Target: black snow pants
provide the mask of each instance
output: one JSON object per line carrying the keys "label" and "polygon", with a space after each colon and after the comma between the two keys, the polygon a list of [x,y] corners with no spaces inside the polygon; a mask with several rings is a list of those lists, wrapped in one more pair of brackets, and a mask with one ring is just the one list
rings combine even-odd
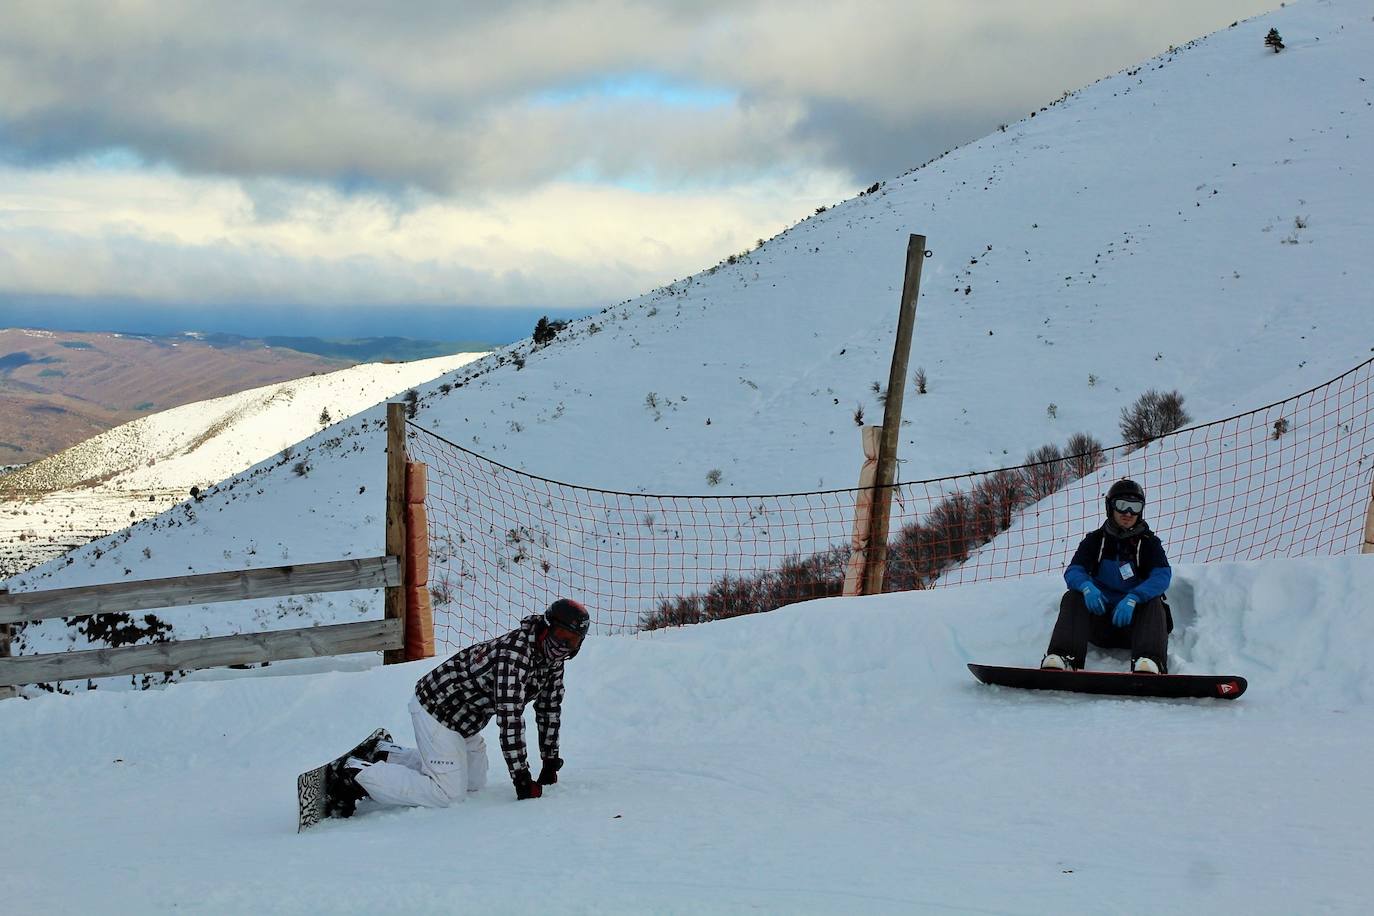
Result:
{"label": "black snow pants", "polygon": [[1167,673],[1167,640],[1172,628],[1171,616],[1162,597],[1157,597],[1134,608],[1131,623],[1125,627],[1116,627],[1111,623],[1112,609],[1100,616],[1089,613],[1083,595],[1074,589],[1064,594],[1047,653],[1059,655],[1076,668],[1082,668],[1089,640],[1101,648],[1130,648],[1133,667],[1136,659],[1146,656],[1155,662],[1161,673]]}

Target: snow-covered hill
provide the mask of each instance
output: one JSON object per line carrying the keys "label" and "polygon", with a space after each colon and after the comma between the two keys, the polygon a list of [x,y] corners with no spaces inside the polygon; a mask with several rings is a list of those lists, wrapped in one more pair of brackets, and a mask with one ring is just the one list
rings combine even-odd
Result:
{"label": "snow-covered hill", "polygon": [[[911,365],[927,370],[929,394],[907,393],[904,480],[1016,463],[1032,448],[1084,431],[1114,443],[1119,411],[1147,388],[1179,389],[1196,421],[1216,418],[1306,389],[1366,360],[1374,343],[1374,263],[1364,254],[1374,236],[1374,160],[1365,154],[1374,139],[1374,25],[1364,4],[1349,0],[1313,0],[1234,26],[1094,84],[1015,124],[801,223],[741,258],[575,323],[544,348],[525,341],[418,387],[415,422],[495,460],[556,479],[623,490],[735,494],[853,486],[862,459],[853,415],[859,406],[870,423],[882,415],[872,385],[886,381],[908,234],[925,233],[929,244]],[[290,461],[274,457],[206,491],[201,498],[9,581],[10,588],[31,589],[382,553],[382,411],[378,406],[299,443]],[[376,596],[342,596],[303,606],[275,604],[182,612],[190,633],[305,615],[313,619],[376,614]],[[27,649],[66,642],[67,633],[33,629]],[[1262,42],[1271,26],[1281,31],[1288,49],[1275,55]]]}
{"label": "snow-covered hill", "polygon": [[[1244,674],[1251,686],[1239,701],[1160,701],[1019,692],[976,685],[965,662],[1033,663],[1048,637],[1062,582],[1054,575],[956,589],[816,602],[758,616],[642,636],[593,638],[568,668],[560,782],[539,800],[516,802],[492,731],[487,735],[492,774],[487,789],[452,810],[376,810],[295,834],[294,777],[382,725],[410,742],[406,695],[430,663],[304,674],[203,672],[197,682],[145,693],[101,691],[0,703],[6,829],[0,832],[7,912],[29,915],[78,913],[718,913],[1365,913],[1374,890],[1368,817],[1374,793],[1364,767],[1374,749],[1374,672],[1367,660],[1374,618],[1355,609],[1374,588],[1374,561],[1355,557],[1178,568],[1171,668]],[[1102,652],[1091,663],[1123,669],[1125,655]]]}
{"label": "snow-covered hill", "polygon": [[27,465],[0,480],[0,492],[10,497],[0,510],[0,574],[25,568],[89,540],[127,527],[132,519],[149,518],[188,498],[191,488],[203,489],[294,445],[308,435],[442,373],[451,371],[480,357],[481,353],[466,353],[404,363],[375,363],[265,386],[160,412],[119,426],[50,457]]}

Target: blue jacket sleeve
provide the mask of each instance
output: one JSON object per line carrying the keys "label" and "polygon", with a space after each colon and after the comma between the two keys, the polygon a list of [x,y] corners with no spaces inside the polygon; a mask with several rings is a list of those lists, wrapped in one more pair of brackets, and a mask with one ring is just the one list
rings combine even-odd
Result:
{"label": "blue jacket sleeve", "polygon": [[1067,585],[1071,590],[1080,591],[1083,585],[1091,579],[1090,575],[1083,567],[1076,565],[1070,565],[1066,570],[1064,574],[1064,579]]}
{"label": "blue jacket sleeve", "polygon": [[1094,535],[1089,535],[1082,540],[1064,574],[1064,580],[1069,588],[1076,591],[1081,589],[1082,585],[1092,579],[1091,567],[1096,565],[1096,549],[1093,545]]}
{"label": "blue jacket sleeve", "polygon": [[1171,581],[1172,571],[1168,565],[1154,569],[1148,577],[1132,589],[1132,593],[1136,595],[1142,604],[1165,593]]}

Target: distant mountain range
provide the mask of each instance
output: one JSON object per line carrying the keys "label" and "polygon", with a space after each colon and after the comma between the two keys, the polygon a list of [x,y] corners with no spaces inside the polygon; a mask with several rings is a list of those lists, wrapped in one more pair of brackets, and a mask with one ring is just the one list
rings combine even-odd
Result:
{"label": "distant mountain range", "polygon": [[449,355],[461,352],[485,352],[495,348],[492,343],[479,341],[449,342],[410,339],[390,336],[353,339],[334,339],[294,336],[268,336],[252,338],[226,333],[186,334],[216,349],[257,348],[265,347],[290,349],[300,353],[311,354],[334,360],[343,360],[354,364],[368,362],[404,362]]}
{"label": "distant mountain range", "polygon": [[401,362],[492,349],[483,343],[448,343],[392,337],[336,340],[308,337],[246,337],[234,334],[189,332],[177,335],[158,335],[11,329],[0,330],[0,465],[24,464],[47,456],[142,415],[254,388],[371,362]]}

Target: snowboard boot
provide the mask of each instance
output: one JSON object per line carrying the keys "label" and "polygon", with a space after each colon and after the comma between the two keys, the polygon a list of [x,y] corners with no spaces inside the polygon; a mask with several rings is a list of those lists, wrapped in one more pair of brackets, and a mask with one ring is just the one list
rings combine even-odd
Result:
{"label": "snowboard boot", "polygon": [[1042,660],[1039,668],[1043,669],[1066,670],[1076,670],[1073,660],[1069,657],[1051,653],[1046,655]]}
{"label": "snowboard boot", "polygon": [[358,802],[368,797],[366,791],[358,783],[356,778],[358,773],[368,762],[350,756],[347,760],[331,764],[326,773],[326,817],[351,818],[355,812]]}
{"label": "snowboard boot", "polygon": [[1132,673],[1139,673],[1160,674],[1161,670],[1157,663],[1152,659],[1146,656],[1142,656],[1134,660],[1132,667]]}
{"label": "snowboard boot", "polygon": [[394,748],[390,734],[384,730],[379,730],[374,739],[370,739],[359,746],[352,752],[352,756],[367,764],[379,762],[384,762],[386,749]]}
{"label": "snowboard boot", "polygon": [[384,762],[388,762],[388,755],[392,753],[403,753],[408,749],[403,746],[394,743],[384,739],[377,744],[371,756],[370,763]]}

